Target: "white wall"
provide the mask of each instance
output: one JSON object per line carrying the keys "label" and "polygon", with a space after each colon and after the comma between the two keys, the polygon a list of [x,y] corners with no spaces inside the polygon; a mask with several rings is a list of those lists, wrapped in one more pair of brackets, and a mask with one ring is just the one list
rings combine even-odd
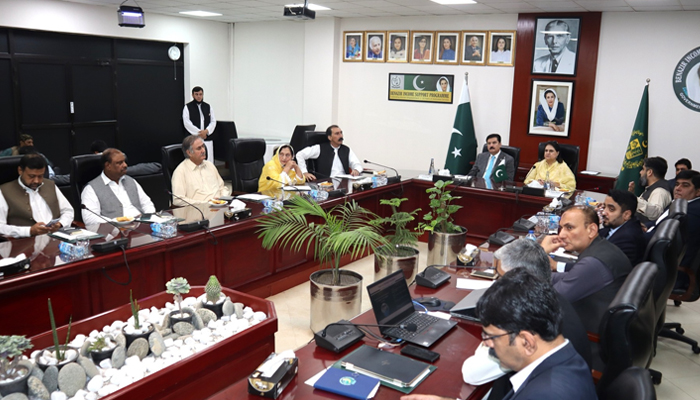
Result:
{"label": "white wall", "polygon": [[676,174],[673,165],[680,157],[690,158],[694,165],[694,169],[700,168],[700,136],[700,113],[691,110],[682,105],[673,92],[672,77],[676,65],[685,54],[700,45],[700,12],[652,12],[648,13],[604,13],[602,19],[598,64],[589,151],[588,168],[616,175],[620,169],[647,78],[651,79],[649,90],[649,156],[663,156],[669,163],[668,178]]}
{"label": "white wall", "polygon": [[105,7],[58,1],[40,0],[1,0],[0,5],[0,26],[49,31],[115,37],[186,43],[185,52],[185,93],[183,93],[183,103],[191,100],[191,87],[197,85],[202,86],[205,90],[205,99],[215,107],[217,119],[228,120],[232,118],[232,99],[230,95],[231,79],[231,66],[230,59],[231,47],[230,24],[189,18],[182,18],[146,13],[146,27],[140,29],[118,27],[116,6]]}

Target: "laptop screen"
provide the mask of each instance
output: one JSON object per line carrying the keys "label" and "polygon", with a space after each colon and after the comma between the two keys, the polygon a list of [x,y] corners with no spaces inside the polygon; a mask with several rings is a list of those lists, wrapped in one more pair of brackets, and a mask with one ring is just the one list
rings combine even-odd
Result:
{"label": "laptop screen", "polygon": [[378,325],[394,325],[399,323],[414,312],[414,308],[410,294],[402,270],[398,270],[384,278],[372,284],[367,286],[368,293]]}

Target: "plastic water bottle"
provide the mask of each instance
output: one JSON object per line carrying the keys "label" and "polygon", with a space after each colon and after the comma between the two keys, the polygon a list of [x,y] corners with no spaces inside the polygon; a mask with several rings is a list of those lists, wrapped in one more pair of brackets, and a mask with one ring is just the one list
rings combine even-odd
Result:
{"label": "plastic water bottle", "polygon": [[547,171],[546,174],[546,176],[544,184],[544,188],[545,190],[549,190],[551,185],[550,184],[549,171]]}
{"label": "plastic water bottle", "polygon": [[428,173],[429,175],[433,175],[435,174],[434,159],[435,158],[431,158],[431,161]]}
{"label": "plastic water bottle", "polygon": [[170,223],[152,223],[150,226],[154,235],[159,237],[170,238],[176,236],[176,232],[177,230],[174,224]]}
{"label": "plastic water bottle", "polygon": [[536,242],[537,240],[536,236],[535,235],[534,230],[529,230],[528,234],[526,235],[526,239],[529,239]]}
{"label": "plastic water bottle", "polygon": [[63,254],[71,256],[73,258],[81,258],[87,256],[87,250],[86,246],[78,244],[73,244],[66,242],[61,242],[59,245],[59,251]]}

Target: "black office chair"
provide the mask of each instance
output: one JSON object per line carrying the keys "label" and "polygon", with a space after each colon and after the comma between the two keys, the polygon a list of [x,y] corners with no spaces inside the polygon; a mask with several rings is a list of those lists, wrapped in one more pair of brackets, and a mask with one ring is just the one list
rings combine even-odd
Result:
{"label": "black office chair", "polygon": [[[172,175],[174,171],[181,162],[185,160],[185,156],[182,150],[181,144],[170,145],[161,147],[162,163],[162,169],[165,186],[168,191],[172,191]],[[172,204],[172,198],[170,200]]]}
{"label": "black office chair", "polygon": [[601,322],[599,332],[600,340],[599,344],[600,356],[605,365],[597,387],[599,395],[626,369],[632,366],[647,368],[650,364],[654,353],[655,317],[653,289],[658,270],[657,265],[651,262],[642,262],[635,267],[628,276],[610,305]]}
{"label": "black office chair", "polygon": [[0,185],[14,180],[18,179],[18,168],[20,160],[23,156],[10,156],[6,157],[0,157]]}
{"label": "black office chair", "polygon": [[[564,144],[560,144],[560,155],[570,168],[574,175],[578,174],[577,173],[579,162],[580,147],[576,145]],[[538,148],[538,160],[544,159],[544,150],[547,142],[540,142]]]}
{"label": "black office chair", "polygon": [[90,181],[99,176],[103,169],[103,166],[101,160],[101,155],[97,154],[85,154],[71,157],[70,162],[71,167],[70,182],[71,188],[77,205],[76,209],[80,210],[81,198],[81,194],[84,188]]}
{"label": "black office chair", "polygon": [[[502,145],[500,150],[514,158],[514,165],[516,172],[519,165],[520,154],[521,150],[519,147],[517,147]],[[488,152],[488,149],[487,144],[483,144],[482,152]],[[512,178],[515,179],[515,177]]]}
{"label": "black office chair", "polygon": [[233,191],[242,192],[253,193],[258,191],[258,183],[264,164],[263,157],[266,150],[266,145],[264,139],[239,138],[239,139],[230,139],[229,158],[228,162],[232,177]]}
{"label": "black office chair", "polygon": [[[329,142],[328,137],[325,132],[317,131],[305,131],[306,138],[306,142],[307,146],[312,146]],[[307,160],[307,170],[316,172],[318,169],[317,159]],[[328,177],[322,176],[316,176],[321,179]]]}
{"label": "black office chair", "polygon": [[236,125],[234,121],[217,121],[216,127],[213,136],[212,134],[215,160],[226,161],[227,159],[228,144],[231,139],[238,138]]}
{"label": "black office chair", "polygon": [[310,131],[314,131],[316,124],[312,124],[310,125],[296,125],[292,135],[289,143],[296,152],[302,149],[307,146],[307,137],[305,132]]}
{"label": "black office chair", "polygon": [[638,367],[631,367],[624,370],[614,381],[609,384],[605,390],[599,392],[599,400],[617,400],[621,399],[630,400],[656,400],[656,392],[649,373],[646,369]]}

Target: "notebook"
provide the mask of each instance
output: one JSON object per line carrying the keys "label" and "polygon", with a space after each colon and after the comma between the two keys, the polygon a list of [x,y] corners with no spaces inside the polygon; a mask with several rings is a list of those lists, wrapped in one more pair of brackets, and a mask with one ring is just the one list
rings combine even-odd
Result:
{"label": "notebook", "polygon": [[416,324],[417,330],[413,332],[397,327],[380,327],[380,332],[386,336],[406,341],[424,347],[429,347],[444,335],[458,323],[451,321],[420,313],[415,310],[404,276],[403,270],[399,269],[386,277],[367,286],[368,293],[377,322],[377,324],[394,326],[402,324]]}
{"label": "notebook", "polygon": [[400,355],[380,350],[376,348],[364,345],[353,352],[341,360],[341,366],[351,371],[356,371],[369,376],[392,384],[399,387],[414,387],[423,380],[432,370],[429,364]]}
{"label": "notebook", "polygon": [[330,368],[314,383],[313,387],[319,389],[338,394],[359,400],[365,400],[374,397],[380,384],[379,379],[364,375],[359,373],[337,368]]}

